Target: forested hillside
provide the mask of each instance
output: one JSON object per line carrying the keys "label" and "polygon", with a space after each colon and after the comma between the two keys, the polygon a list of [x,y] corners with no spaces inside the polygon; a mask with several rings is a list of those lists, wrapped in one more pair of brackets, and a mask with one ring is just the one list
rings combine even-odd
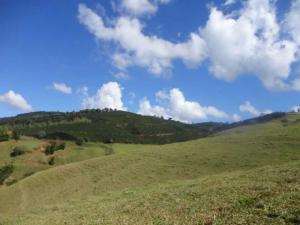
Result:
{"label": "forested hillside", "polygon": [[69,112],[65,113],[59,112],[37,112],[19,115],[15,117],[5,118],[0,119],[0,127],[15,131],[23,135],[36,137],[42,139],[58,139],[76,141],[76,140],[89,141],[95,141],[107,143],[130,143],[163,144],[191,140],[207,136],[226,129],[248,124],[254,124],[268,121],[275,118],[283,117],[285,113],[275,113],[257,118],[236,123],[231,124],[223,123],[210,122],[194,124],[187,124],[171,120],[166,120],[162,118],[148,116],[144,116],[128,112],[105,109],[106,110],[85,110],[77,112]]}
{"label": "forested hillside", "polygon": [[90,141],[96,141],[108,143],[114,142],[123,143],[149,143],[158,144],[184,141],[206,136],[219,130],[224,129],[225,124],[221,123],[206,123],[194,125],[188,124],[156,117],[138,115],[133,113],[122,111],[107,110],[87,110],[76,112],[63,113],[59,112],[38,112],[20,115],[10,118],[4,118],[0,120],[0,125],[5,126],[18,132],[24,135],[48,139],[54,139],[73,140],[82,139]]}

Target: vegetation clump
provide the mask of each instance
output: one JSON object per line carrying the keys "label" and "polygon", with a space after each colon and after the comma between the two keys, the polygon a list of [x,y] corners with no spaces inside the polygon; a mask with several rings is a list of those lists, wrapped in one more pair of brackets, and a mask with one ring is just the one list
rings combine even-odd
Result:
{"label": "vegetation clump", "polygon": [[6,165],[2,167],[0,167],[0,185],[2,185],[7,178],[13,173],[13,165],[11,164],[7,164],[9,165]]}
{"label": "vegetation clump", "polygon": [[83,145],[84,141],[84,139],[82,138],[77,138],[76,142],[75,140],[76,145],[81,146]]}
{"label": "vegetation clump", "polygon": [[45,153],[46,155],[50,155],[54,154],[55,151],[64,150],[66,146],[67,145],[63,142],[57,142],[54,141],[50,142],[50,144],[46,146]]}
{"label": "vegetation clump", "polygon": [[48,162],[48,164],[52,166],[53,165],[55,164],[55,157],[51,157]]}
{"label": "vegetation clump", "polygon": [[16,157],[22,155],[26,153],[26,148],[23,146],[15,146],[17,147],[13,148],[12,152],[10,153],[10,157]]}
{"label": "vegetation clump", "polygon": [[2,130],[0,126],[0,142],[8,141],[10,137],[9,132],[7,130],[3,129]]}

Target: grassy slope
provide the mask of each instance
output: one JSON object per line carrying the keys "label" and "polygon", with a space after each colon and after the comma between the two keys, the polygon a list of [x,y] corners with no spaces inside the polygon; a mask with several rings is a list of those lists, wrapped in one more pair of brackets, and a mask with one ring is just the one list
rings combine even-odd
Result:
{"label": "grassy slope", "polygon": [[198,179],[172,182],[165,184],[154,185],[148,188],[130,189],[99,195],[90,196],[81,200],[68,201],[64,203],[36,208],[29,213],[17,216],[13,219],[6,220],[5,224],[52,225],[70,224],[71,225],[94,224],[113,225],[117,224],[144,225],[167,225],[172,224],[176,225],[217,224],[242,224],[246,225],[253,224],[266,225],[299,224],[300,203],[299,161],[278,166],[269,166],[244,172],[238,171],[230,173],[215,175]]}
{"label": "grassy slope", "polygon": [[[78,146],[71,142],[66,142],[66,149],[64,150],[58,151],[54,154],[48,156],[44,154],[44,150],[43,146],[47,145],[47,142],[28,137],[22,137],[22,139],[17,142],[16,141],[0,142],[0,167],[4,165],[12,163],[14,166],[14,172],[8,180],[11,181],[18,181],[23,179],[37,172],[51,168],[60,165],[69,164],[67,163],[77,162],[93,158],[104,156],[105,153],[104,148],[106,145],[99,143],[87,143],[82,146]],[[26,150],[26,154],[13,158],[10,157],[10,153],[15,146],[24,146]],[[48,163],[49,159],[54,156],[55,160],[55,165],[51,167]]]}
{"label": "grassy slope", "polygon": [[[216,224],[252,224],[248,220],[255,224],[257,210],[265,215],[259,224],[267,224],[272,216],[274,224],[282,224],[282,221],[291,222],[299,211],[295,212],[299,205],[299,184],[296,179],[299,173],[300,145],[299,135],[300,129],[299,116],[290,116],[287,124],[278,120],[265,124],[237,128],[214,137],[182,143],[161,146],[141,145],[114,145],[117,154],[111,156],[101,157],[57,167],[37,173],[11,186],[0,188],[0,212],[14,224],[16,217],[9,216],[16,213],[20,215],[21,224],[42,224],[42,217],[45,224],[79,224],[82,219],[87,224],[202,224],[198,221],[214,220]],[[264,206],[258,206],[258,199],[265,200]],[[194,192],[196,197],[189,196],[189,191]],[[272,210],[279,211],[272,215]],[[245,216],[249,209],[250,215]],[[258,167],[265,167],[260,169],[254,169]],[[226,217],[231,223],[226,222]],[[101,223],[101,219],[107,220]]]}

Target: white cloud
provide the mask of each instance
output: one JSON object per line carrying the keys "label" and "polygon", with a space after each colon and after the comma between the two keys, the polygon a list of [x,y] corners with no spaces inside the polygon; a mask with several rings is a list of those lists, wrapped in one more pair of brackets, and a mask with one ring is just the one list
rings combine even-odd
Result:
{"label": "white cloud", "polygon": [[[174,60],[178,59],[184,62],[189,67],[199,66],[206,58],[210,63],[210,72],[219,79],[230,81],[235,80],[238,76],[247,75],[257,76],[267,89],[282,90],[299,90],[297,81],[291,80],[291,70],[292,64],[300,60],[298,56],[300,45],[300,0],[294,0],[290,9],[283,20],[279,21],[276,14],[276,6],[273,0],[249,0],[244,2],[242,9],[226,13],[215,7],[210,8],[209,18],[205,26],[191,34],[187,41],[179,43],[171,42],[153,35],[145,34],[143,24],[136,18],[121,16],[117,18],[112,25],[105,25],[102,18],[83,4],[79,5],[79,20],[98,40],[115,43],[117,51],[113,55],[113,63],[117,68],[124,70],[132,65],[146,68],[150,73],[158,75],[165,74],[172,70]],[[136,1],[136,4],[150,4],[157,5],[166,1],[148,1]],[[225,4],[233,4],[235,0],[226,0]]]}
{"label": "white cloud", "polygon": [[156,12],[157,10],[157,6],[153,4],[148,0],[122,0],[122,7],[128,12],[136,16],[146,14],[152,14]]}
{"label": "white cloud", "polygon": [[88,90],[89,90],[87,86],[83,86],[77,89],[77,94],[83,95],[84,96],[88,96]]}
{"label": "white cloud", "polygon": [[53,85],[53,89],[62,93],[67,94],[71,94],[72,92],[72,88],[68,86],[64,83],[58,83],[54,82]]}
{"label": "white cloud", "polygon": [[233,114],[232,119],[233,122],[238,122],[242,120],[241,116],[237,114]]}
{"label": "white cloud", "polygon": [[168,92],[164,90],[161,90],[155,93],[156,101],[159,102],[164,102],[165,100],[169,100],[169,94]]}
{"label": "white cloud", "polygon": [[256,117],[262,115],[264,115],[272,113],[272,112],[273,111],[269,110],[260,111],[253,106],[249,101],[246,101],[246,102],[239,106],[239,110],[242,112],[251,114],[251,115]]}
{"label": "white cloud", "polygon": [[205,120],[211,117],[219,119],[227,119],[231,120],[232,119],[229,115],[213,106],[201,106],[198,102],[190,101],[186,100],[182,92],[179,89],[175,88],[167,92],[159,91],[161,92],[156,93],[156,97],[161,100],[165,100],[165,104],[152,106],[150,102],[145,98],[140,102],[138,114],[139,113],[144,115],[161,116],[165,118],[171,118],[178,121],[186,122],[190,123],[191,122],[195,122]]}
{"label": "white cloud", "polygon": [[28,103],[22,95],[14,92],[14,91],[11,90],[6,93],[2,95],[0,95],[0,102],[3,102],[10,105],[11,106],[21,110],[25,112],[29,112],[33,110],[32,106],[29,104]]}
{"label": "white cloud", "polygon": [[164,108],[160,106],[152,106],[148,99],[146,98],[144,98],[144,99],[140,101],[139,108],[139,109],[138,113],[144,115],[155,116],[167,118],[171,118],[170,117]]}
{"label": "white cloud", "polygon": [[236,0],[226,0],[224,4],[226,6],[231,5],[236,3]]}
{"label": "white cloud", "polygon": [[149,72],[158,75],[164,73],[172,68],[172,60],[179,59],[183,61],[189,66],[196,66],[205,58],[205,44],[198,34],[194,33],[190,34],[190,38],[186,42],[180,43],[173,43],[157,37],[155,36],[148,36],[143,33],[143,27],[139,20],[135,18],[123,17],[119,17],[113,26],[109,27],[105,25],[102,18],[84,5],[80,3],[79,8],[79,13],[78,17],[80,22],[87,27],[88,30],[100,40],[105,41],[110,41],[116,43],[123,51],[123,53],[116,53],[113,57],[114,64],[123,69],[129,66],[135,65],[147,68]]}
{"label": "white cloud", "polygon": [[94,96],[88,96],[83,99],[82,104],[82,108],[87,109],[97,108],[102,109],[107,108],[121,110],[126,110],[126,107],[123,106],[122,97],[122,91],[120,85],[116,82],[109,82],[107,83],[102,85],[102,86],[97,92]]}
{"label": "white cloud", "polygon": [[209,58],[212,64],[211,71],[217,78],[229,81],[234,80],[238,75],[251,74],[256,75],[268,89],[278,89],[285,90],[289,88],[283,81],[289,77],[292,63],[296,62],[296,56],[297,46],[294,42],[280,38],[281,25],[277,22],[275,6],[267,0],[250,0],[245,3],[245,7],[241,10],[238,16],[234,15],[227,15],[215,8],[212,8],[209,19],[205,27],[201,32],[204,39],[207,45]]}
{"label": "white cloud", "polygon": [[116,66],[118,69],[123,70],[124,70],[131,65],[131,61],[130,56],[126,54],[125,54],[118,53],[114,54],[112,58],[114,66]]}
{"label": "white cloud", "polygon": [[291,108],[292,112],[300,112],[300,106],[298,105],[299,106],[295,106]]}
{"label": "white cloud", "polygon": [[248,101],[245,102],[245,103],[239,106],[239,110],[242,112],[246,112],[249,113],[254,116],[258,116],[260,115],[260,111],[259,111]]}
{"label": "white cloud", "polygon": [[296,0],[292,2],[291,8],[289,12],[286,17],[286,27],[288,31],[291,35],[294,41],[299,45],[300,45],[300,0]]}
{"label": "white cloud", "polygon": [[128,13],[135,16],[147,15],[156,13],[158,9],[158,5],[161,4],[166,4],[170,2],[170,0],[146,0],[122,0],[121,3],[121,8],[127,12]]}
{"label": "white cloud", "polygon": [[117,79],[121,79],[126,80],[130,78],[130,77],[127,73],[123,72],[116,72],[118,73],[114,73],[113,76]]}

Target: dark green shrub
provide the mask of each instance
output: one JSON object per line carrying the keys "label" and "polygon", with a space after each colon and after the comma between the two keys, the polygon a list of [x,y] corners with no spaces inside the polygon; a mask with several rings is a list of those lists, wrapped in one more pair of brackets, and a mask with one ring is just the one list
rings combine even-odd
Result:
{"label": "dark green shrub", "polygon": [[45,154],[48,155],[52,155],[54,153],[55,149],[55,147],[51,144],[47,146],[46,145]]}
{"label": "dark green shrub", "polygon": [[12,151],[10,154],[10,157],[15,157],[25,154],[26,150],[26,148],[22,146],[16,146]]}
{"label": "dark green shrub", "polygon": [[9,140],[9,136],[10,135],[6,134],[2,133],[4,134],[0,134],[0,142],[8,141]]}
{"label": "dark green shrub", "polygon": [[115,143],[114,142],[113,138],[105,138],[104,143],[109,144]]}
{"label": "dark green shrub", "polygon": [[50,142],[50,144],[46,146],[45,153],[47,155],[51,155],[55,153],[53,152],[60,150],[64,150],[66,145],[65,143],[54,142]]}
{"label": "dark green shrub", "polygon": [[55,157],[51,157],[48,162],[49,165],[54,165],[55,163]]}
{"label": "dark green shrub", "polygon": [[75,141],[76,145],[80,146],[83,145],[84,141],[82,138],[77,138],[76,143]]}
{"label": "dark green shrub", "polygon": [[13,173],[13,165],[9,164],[10,165],[6,165],[2,167],[0,167],[0,185],[2,185],[5,180]]}

